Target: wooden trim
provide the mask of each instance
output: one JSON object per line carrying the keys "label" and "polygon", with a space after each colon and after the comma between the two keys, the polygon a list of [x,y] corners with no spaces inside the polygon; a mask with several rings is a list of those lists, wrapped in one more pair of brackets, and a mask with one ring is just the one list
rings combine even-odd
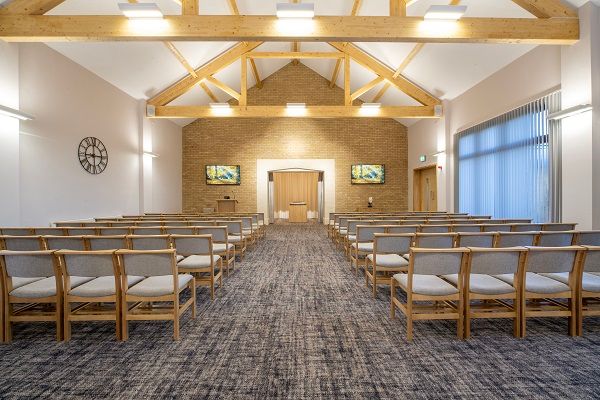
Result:
{"label": "wooden trim", "polygon": [[579,20],[575,18],[553,18],[539,19],[517,18],[463,18],[456,22],[454,31],[442,33],[423,29],[423,17],[348,16],[319,16],[312,18],[313,29],[304,33],[283,32],[278,27],[279,21],[276,16],[243,15],[237,16],[202,15],[165,16],[164,21],[168,28],[150,33],[141,33],[130,28],[129,20],[125,16],[95,15],[5,15],[0,15],[0,39],[15,42],[88,41],[271,41],[394,42],[459,43],[512,43],[566,45],[575,43],[579,38]]}
{"label": "wooden trim", "polygon": [[0,15],[22,14],[37,15],[42,15],[64,2],[65,0],[9,0],[0,6]]}
{"label": "wooden trim", "polygon": [[565,1],[555,0],[511,0],[515,3],[535,16],[539,18],[566,17],[577,18],[578,14],[576,10],[569,6],[565,5]]}

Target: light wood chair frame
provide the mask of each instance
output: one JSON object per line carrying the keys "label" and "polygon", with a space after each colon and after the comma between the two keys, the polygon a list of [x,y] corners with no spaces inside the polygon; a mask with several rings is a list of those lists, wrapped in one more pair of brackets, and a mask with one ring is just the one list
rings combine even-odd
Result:
{"label": "light wood chair frame", "polygon": [[[414,238],[415,234],[408,234],[377,233],[374,235],[373,258],[372,263],[367,257],[365,261],[365,279],[367,288],[369,288],[369,283],[372,287],[373,298],[377,298],[377,285],[391,285],[392,276],[396,273],[404,272],[408,272],[408,266],[393,268],[387,267],[383,270],[379,271],[377,268],[377,255],[386,254],[398,254],[400,257],[410,251],[410,248],[414,242]],[[383,252],[378,250],[378,238],[395,237],[410,238],[409,246],[406,250],[402,250],[399,252]]]}

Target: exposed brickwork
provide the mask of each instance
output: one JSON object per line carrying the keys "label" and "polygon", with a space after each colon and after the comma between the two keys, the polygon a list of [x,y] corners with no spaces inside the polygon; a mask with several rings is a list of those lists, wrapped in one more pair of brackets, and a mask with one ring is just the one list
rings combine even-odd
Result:
{"label": "exposed brickwork", "polygon": [[[183,128],[183,208],[184,212],[199,211],[204,207],[215,207],[217,198],[234,193],[239,202],[240,211],[256,211],[256,160],[290,158],[335,159],[336,169],[336,211],[346,211],[364,207],[369,196],[373,196],[376,210],[407,210],[407,154],[408,148],[406,127],[391,119],[332,119],[284,118],[270,119],[230,118],[211,118],[198,120]],[[328,105],[343,104],[343,90],[339,88],[329,89],[327,80],[300,63],[296,66],[289,64],[265,80],[262,89],[253,88],[248,91],[248,105],[280,105],[290,102],[304,102],[308,105]],[[204,170],[205,164],[240,164],[242,185],[238,186],[206,186]],[[351,165],[359,163],[384,163],[386,168],[386,182],[382,185],[351,185],[350,180]]]}

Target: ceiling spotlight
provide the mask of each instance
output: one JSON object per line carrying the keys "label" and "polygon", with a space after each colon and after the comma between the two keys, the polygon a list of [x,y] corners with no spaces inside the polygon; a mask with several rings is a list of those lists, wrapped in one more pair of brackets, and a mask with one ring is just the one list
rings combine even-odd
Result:
{"label": "ceiling spotlight", "polygon": [[30,120],[34,119],[34,117],[28,114],[22,112],[16,109],[11,108],[6,106],[0,105],[0,115],[4,115],[22,120]]}
{"label": "ceiling spotlight", "polygon": [[160,19],[164,17],[162,12],[156,3],[119,3],[118,6],[125,17],[132,19],[140,19],[145,18]]}
{"label": "ceiling spotlight", "polygon": [[565,118],[589,111],[593,109],[592,104],[583,104],[581,105],[574,106],[563,110],[549,114],[548,116],[548,120],[561,120]]}
{"label": "ceiling spotlight", "polygon": [[313,18],[315,14],[314,9],[314,3],[276,3],[276,14],[278,18],[298,18],[309,19]]}
{"label": "ceiling spotlight", "polygon": [[466,12],[467,6],[461,5],[431,5],[427,11],[424,17],[427,20],[435,20],[456,21],[460,19],[464,14]]}

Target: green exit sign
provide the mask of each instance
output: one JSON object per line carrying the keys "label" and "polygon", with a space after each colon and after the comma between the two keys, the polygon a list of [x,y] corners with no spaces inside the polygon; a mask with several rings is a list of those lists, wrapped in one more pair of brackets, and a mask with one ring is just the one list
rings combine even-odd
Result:
{"label": "green exit sign", "polygon": [[426,155],[420,155],[419,157],[419,161],[421,162],[425,162],[426,160]]}

